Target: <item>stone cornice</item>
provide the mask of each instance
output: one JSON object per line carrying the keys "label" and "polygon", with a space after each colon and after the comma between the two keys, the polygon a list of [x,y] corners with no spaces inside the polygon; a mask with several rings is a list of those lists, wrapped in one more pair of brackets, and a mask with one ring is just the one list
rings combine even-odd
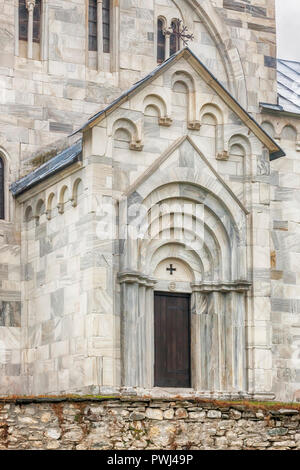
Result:
{"label": "stone cornice", "polygon": [[137,283],[137,284],[146,286],[147,287],[154,287],[157,281],[154,279],[139,272],[135,271],[126,271],[118,274],[118,279],[120,284],[126,283],[129,284]]}
{"label": "stone cornice", "polygon": [[246,280],[235,280],[237,281],[221,282],[208,282],[192,283],[191,285],[193,292],[209,293],[212,292],[220,292],[224,293],[229,292],[244,292],[248,291],[251,287],[251,283]]}

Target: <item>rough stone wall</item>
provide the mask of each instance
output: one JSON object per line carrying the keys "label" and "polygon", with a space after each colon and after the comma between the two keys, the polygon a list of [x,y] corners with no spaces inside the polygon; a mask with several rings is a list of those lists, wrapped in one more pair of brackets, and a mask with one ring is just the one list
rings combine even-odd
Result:
{"label": "rough stone wall", "polygon": [[70,400],[37,400],[33,403],[28,400],[18,400],[8,403],[0,402],[0,450],[44,449],[55,450],[103,450],[107,449],[126,450],[153,450],[157,449],[176,450],[215,450],[300,450],[300,416],[299,409],[288,409],[283,406],[267,409],[263,406],[246,406],[242,404],[216,403],[175,400],[171,402],[145,399],[125,399],[80,401]]}

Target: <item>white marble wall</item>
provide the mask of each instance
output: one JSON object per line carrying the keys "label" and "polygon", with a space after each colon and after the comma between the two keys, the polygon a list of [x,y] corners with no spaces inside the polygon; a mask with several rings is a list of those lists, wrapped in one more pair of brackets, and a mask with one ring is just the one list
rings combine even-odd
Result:
{"label": "white marble wall", "polygon": [[[247,278],[253,281],[253,288],[247,296],[246,309],[247,386],[250,393],[279,391],[279,397],[290,397],[290,379],[272,379],[272,365],[270,301],[270,208],[268,157],[260,143],[185,62],[180,67],[181,79],[176,82],[170,70],[85,135],[83,185],[83,204],[72,208],[71,195],[74,175],[65,175],[69,193],[64,213],[56,213],[50,221],[43,214],[37,227],[37,218],[26,226],[23,221],[25,206],[31,204],[34,211],[39,198],[46,202],[50,188],[41,188],[15,205],[11,198],[8,221],[0,222],[2,264],[3,259],[1,300],[6,301],[13,293],[15,302],[23,300],[22,320],[22,371],[15,341],[21,333],[17,325],[13,340],[6,345],[7,351],[14,351],[13,371],[9,364],[1,369],[5,377],[2,394],[14,384],[18,393],[22,382],[26,393],[48,393],[95,386],[117,386],[121,383],[120,360],[120,287],[115,279],[120,268],[118,244],[100,241],[95,234],[104,218],[98,208],[119,198],[177,140],[187,133],[207,161],[246,209],[246,246],[242,268],[247,270]],[[86,1],[47,1],[48,35],[43,38],[39,57],[28,61],[16,39],[14,2],[0,0],[0,34],[4,44],[0,57],[0,146],[8,156],[9,182],[14,180],[47,157],[49,150],[39,152],[39,159],[31,160],[32,153],[65,135],[156,66],[156,16],[181,17],[196,37],[191,47],[209,69],[249,111],[257,114],[259,101],[276,102],[274,61],[275,53],[274,2],[269,0],[254,1],[240,7],[240,2],[228,0],[193,2],[164,0],[142,2],[138,7],[132,0],[121,0],[113,40],[113,51],[99,71],[91,64],[86,49]],[[283,165],[278,192],[285,195],[292,180],[297,187],[298,181],[283,159],[272,165]],[[53,180],[53,192],[59,197],[62,181]],[[186,74],[192,75],[197,93],[187,94],[191,83]],[[70,323],[71,334],[66,339],[64,331]],[[21,263],[19,225],[22,224]],[[224,150],[230,157],[216,159]],[[282,296],[297,299],[290,291]],[[294,372],[295,391],[300,388]],[[279,364],[283,353],[275,352]],[[21,277],[22,271],[22,289],[16,286]],[[20,368],[23,381],[17,379]],[[120,56],[115,54],[120,44]],[[51,234],[51,244],[46,243]]]}

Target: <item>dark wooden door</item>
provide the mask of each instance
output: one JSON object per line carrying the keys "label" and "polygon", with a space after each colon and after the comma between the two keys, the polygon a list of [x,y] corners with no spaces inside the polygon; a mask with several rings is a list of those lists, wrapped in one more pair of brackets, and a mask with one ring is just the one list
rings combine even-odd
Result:
{"label": "dark wooden door", "polygon": [[154,381],[154,386],[169,387],[191,387],[190,358],[190,296],[187,294],[176,294],[160,292],[156,292],[154,302],[154,326],[155,348]]}

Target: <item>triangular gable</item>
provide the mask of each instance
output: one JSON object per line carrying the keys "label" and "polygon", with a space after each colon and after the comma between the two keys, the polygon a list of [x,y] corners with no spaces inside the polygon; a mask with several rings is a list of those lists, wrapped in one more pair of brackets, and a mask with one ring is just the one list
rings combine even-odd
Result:
{"label": "triangular gable", "polygon": [[[246,216],[249,212],[227,184],[201,152],[190,136],[186,135],[173,142],[173,144],[141,175],[137,179],[122,196],[122,200],[125,196],[126,200],[130,200],[133,193],[139,192],[143,186],[148,187],[148,180],[155,179],[155,185],[171,183],[176,182],[173,176],[169,172],[164,169],[164,164],[168,159],[172,157],[177,150],[183,147],[186,143],[192,147],[195,155],[197,155],[198,161],[194,161],[192,174],[195,180],[194,182],[205,188],[207,184],[207,176],[211,174],[211,181],[215,180],[219,186],[219,192],[221,189],[222,195],[221,199],[228,200],[230,199],[234,201],[235,207],[239,207]],[[189,164],[182,166],[179,165],[179,179],[183,178],[182,183],[184,179],[182,170],[184,167],[191,168]],[[163,177],[163,181],[159,183],[155,173],[160,172]],[[169,174],[169,181],[166,181],[164,175]],[[190,156],[191,152],[185,150],[185,154]],[[203,177],[206,182],[202,184],[200,180]],[[146,194],[140,194],[143,200]],[[218,193],[217,187],[215,187],[216,193]],[[209,190],[213,193],[215,193],[215,191]],[[190,179],[188,182],[192,182]]]}
{"label": "triangular gable", "polygon": [[108,106],[93,116],[79,129],[72,134],[73,135],[86,129],[91,128],[107,117],[111,113],[123,103],[127,101],[132,96],[137,93],[160,75],[168,68],[183,57],[198,72],[201,77],[217,94],[253,133],[270,151],[270,159],[273,160],[286,155],[280,147],[265,131],[258,123],[236,100],[224,87],[206,67],[196,55],[187,47],[179,51],[153,70],[152,72],[132,86],[131,88],[122,94]]}

